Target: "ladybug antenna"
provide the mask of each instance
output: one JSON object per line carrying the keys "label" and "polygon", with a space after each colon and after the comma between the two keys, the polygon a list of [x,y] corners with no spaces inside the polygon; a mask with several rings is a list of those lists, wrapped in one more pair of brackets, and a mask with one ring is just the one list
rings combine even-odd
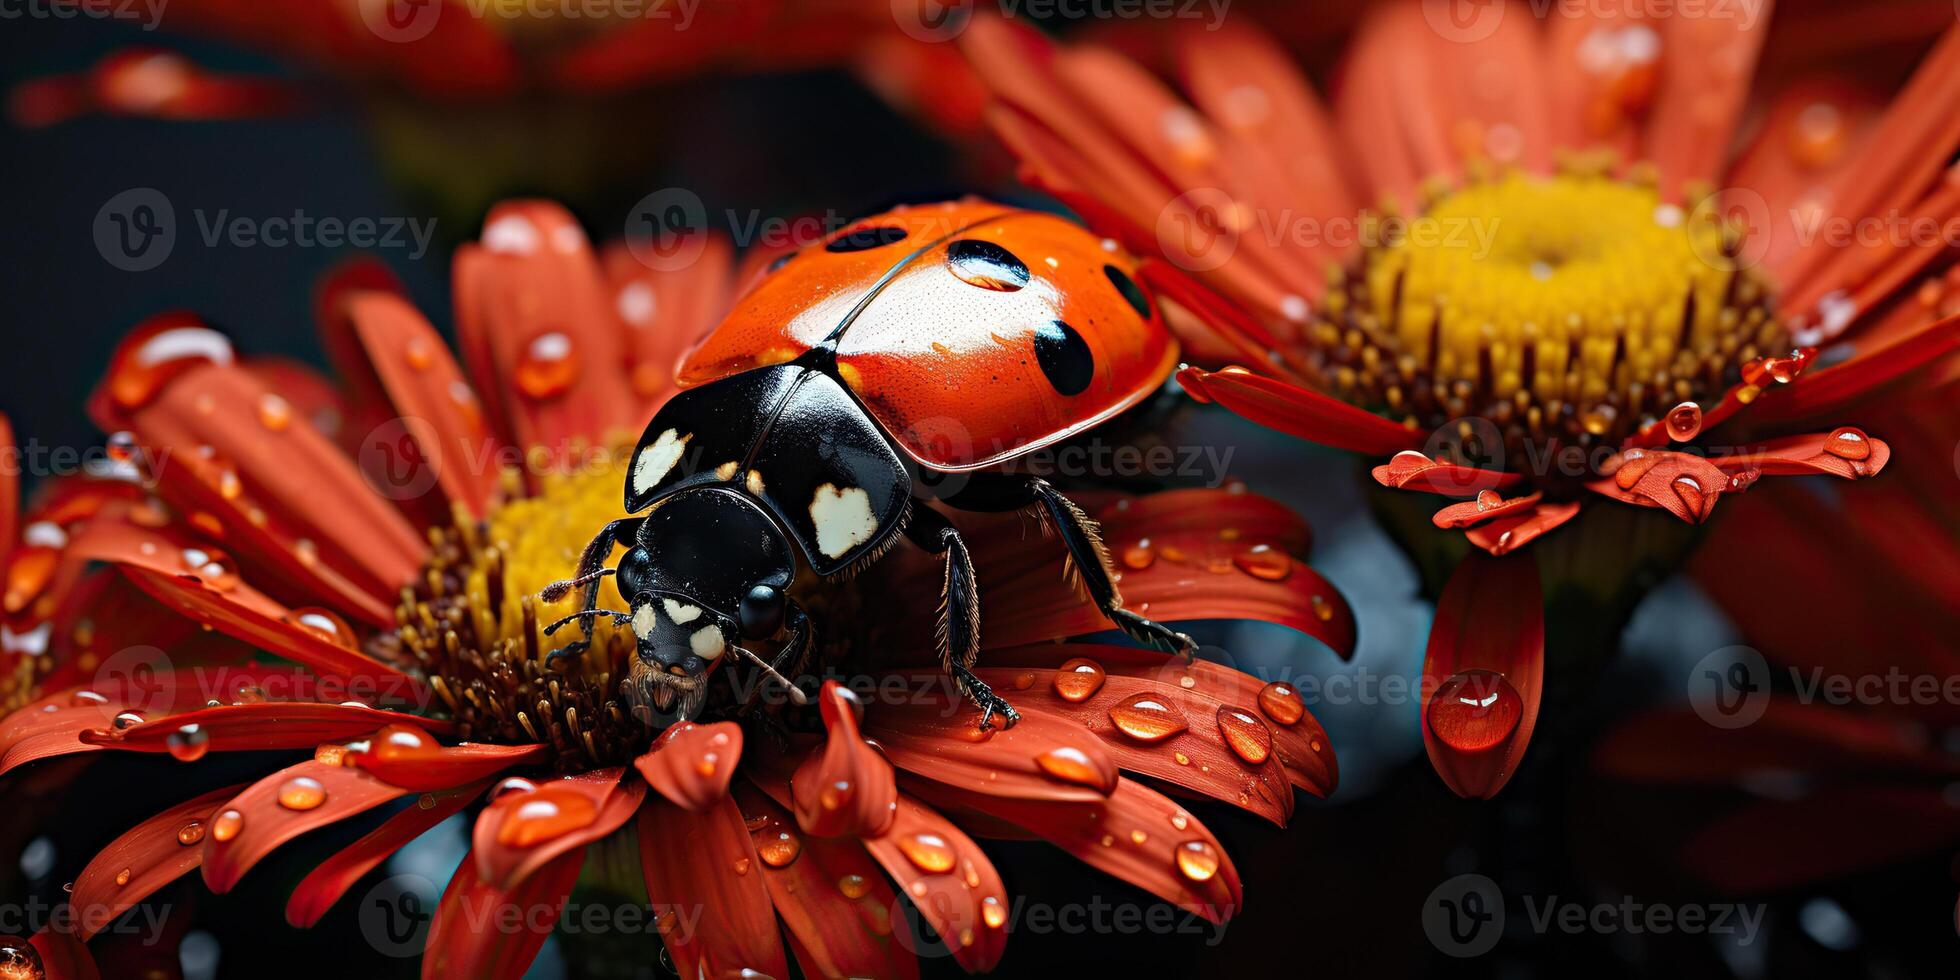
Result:
{"label": "ladybug antenna", "polygon": [[794,704],[801,706],[808,703],[807,695],[765,660],[752,651],[744,647],[737,646],[736,649],[765,673],[777,680],[786,688],[787,695]]}
{"label": "ladybug antenna", "polygon": [[548,584],[539,591],[538,597],[546,603],[555,603],[566,597],[573,589],[582,587],[603,578],[615,574],[615,569],[606,568],[572,579],[561,580]]}

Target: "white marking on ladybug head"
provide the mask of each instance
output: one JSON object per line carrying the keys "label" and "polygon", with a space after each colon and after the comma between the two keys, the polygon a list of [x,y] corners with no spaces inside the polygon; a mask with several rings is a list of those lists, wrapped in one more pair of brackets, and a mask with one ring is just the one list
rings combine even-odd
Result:
{"label": "white marking on ladybug head", "polygon": [[739,461],[730,460],[717,467],[715,472],[717,479],[724,481],[728,481],[733,479],[739,469]]}
{"label": "white marking on ladybug head", "polygon": [[653,631],[658,623],[657,615],[651,602],[634,607],[631,626],[636,636],[643,640],[650,639]]}
{"label": "white marking on ladybug head", "polygon": [[693,621],[701,615],[702,611],[699,607],[682,603],[670,598],[663,598],[663,604],[668,615],[677,624],[685,624]]}
{"label": "white marking on ladybug head", "polygon": [[712,661],[723,653],[726,645],[723,633],[718,625],[708,625],[690,635],[690,647],[694,655],[704,660]]}
{"label": "white marking on ladybug head", "polygon": [[657,485],[678,462],[691,435],[679,435],[675,429],[669,428],[661,433],[655,442],[641,450],[634,463],[632,477],[634,492],[643,495]]}
{"label": "white marking on ladybug head", "polygon": [[762,496],[765,488],[763,477],[759,470],[750,469],[747,475],[746,482],[748,491],[755,496]]}
{"label": "white marking on ladybug head", "polygon": [[838,558],[859,544],[872,538],[878,530],[878,521],[873,512],[868,494],[863,488],[847,487],[841,490],[832,484],[826,483],[817,488],[809,508],[817,534],[819,548],[827,557]]}

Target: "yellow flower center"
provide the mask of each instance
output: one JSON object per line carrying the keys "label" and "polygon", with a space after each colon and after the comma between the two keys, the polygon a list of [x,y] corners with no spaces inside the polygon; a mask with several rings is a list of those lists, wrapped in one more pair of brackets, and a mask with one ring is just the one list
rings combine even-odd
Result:
{"label": "yellow flower center", "polygon": [[1652,423],[1680,403],[1720,395],[1750,358],[1785,345],[1786,332],[1771,310],[1767,282],[1738,258],[1742,237],[1707,207],[1690,210],[1663,200],[1650,182],[1617,179],[1600,172],[1571,169],[1551,177],[1504,174],[1442,193],[1404,227],[1385,222],[1383,235],[1352,270],[1342,270],[1313,328],[1322,376],[1345,398],[1432,431],[1477,416],[1493,422],[1513,451],[1525,444],[1616,442],[1641,425]]}
{"label": "yellow flower center", "polygon": [[[546,637],[542,628],[582,606],[578,591],[556,603],[543,603],[536,594],[549,583],[572,577],[585,546],[606,523],[620,516],[624,464],[605,463],[572,473],[543,476],[537,493],[522,495],[513,477],[510,498],[481,521],[460,517],[454,526],[431,531],[432,555],[419,581],[406,586],[397,609],[398,629],[380,642],[378,652],[403,660],[426,676],[439,697],[438,707],[455,719],[465,740],[552,745],[559,767],[572,770],[624,763],[645,750],[656,732],[634,719],[631,705],[621,702],[615,669],[632,661],[634,635],[605,617],[595,618],[591,647],[567,669],[552,670],[546,656],[585,635],[575,622]],[[602,580],[597,607],[622,611],[625,607],[610,578]]]}

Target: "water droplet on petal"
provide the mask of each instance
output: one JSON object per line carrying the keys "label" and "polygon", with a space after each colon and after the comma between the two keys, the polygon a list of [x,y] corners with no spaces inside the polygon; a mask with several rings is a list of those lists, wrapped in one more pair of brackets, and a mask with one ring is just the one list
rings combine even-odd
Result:
{"label": "water droplet on petal", "polygon": [[90,690],[82,690],[70,695],[69,705],[73,707],[97,706],[106,705],[109,701],[104,695]]}
{"label": "water droplet on petal", "polygon": [[211,824],[211,836],[214,840],[222,843],[233,839],[242,831],[244,824],[244,816],[239,810],[227,809],[218,814]]}
{"label": "water droplet on petal", "polygon": [[738,876],[744,876],[748,874],[752,866],[751,860],[746,857],[741,857],[735,860],[733,867],[735,872]]}
{"label": "water droplet on petal", "polygon": [[287,622],[297,625],[328,642],[346,649],[356,649],[358,644],[356,632],[347,621],[333,611],[319,607],[304,607],[290,611],[285,618]]}
{"label": "water droplet on petal", "polygon": [[1705,515],[1706,493],[1698,480],[1691,476],[1684,474],[1675,477],[1671,485],[1674,492],[1692,514],[1700,517]]}
{"label": "water droplet on petal", "polygon": [[105,442],[105,452],[110,459],[118,463],[129,462],[136,456],[138,445],[134,435],[126,430],[112,433]]}
{"label": "water droplet on petal", "polygon": [[1460,751],[1478,751],[1503,743],[1516,728],[1522,715],[1522,699],[1502,675],[1488,670],[1472,669],[1455,674],[1439,686],[1427,710],[1427,720],[1432,733],[1445,744]]}
{"label": "water droplet on petal", "polygon": [[1247,711],[1227,705],[1220,708],[1217,714],[1217,722],[1227,744],[1242,760],[1253,765],[1261,765],[1270,757],[1272,746],[1272,734],[1262,721]]}
{"label": "water droplet on petal", "polygon": [[1627,451],[1609,460],[1610,473],[1619,489],[1630,490],[1648,472],[1661,462],[1662,456],[1636,449]]}
{"label": "water droplet on petal", "polygon": [[1147,692],[1135,695],[1109,709],[1108,714],[1116,728],[1131,737],[1147,743],[1159,742],[1185,731],[1188,725],[1184,717],[1156,694]]}
{"label": "water droplet on petal", "polygon": [[134,711],[124,711],[115,716],[112,723],[114,728],[119,730],[126,729],[142,724],[145,720],[142,714]]}
{"label": "water droplet on petal", "polygon": [[404,349],[404,356],[407,363],[411,368],[417,371],[425,371],[434,364],[434,347],[426,338],[418,336],[410,339]]}
{"label": "water droplet on petal", "polygon": [[179,559],[186,575],[217,591],[229,591],[238,585],[239,579],[231,559],[223,553],[212,549],[198,548],[187,548],[180,552]]}
{"label": "water droplet on petal", "polygon": [[1179,870],[1187,878],[1195,882],[1209,881],[1217,873],[1220,863],[1216,850],[1207,842],[1200,840],[1192,840],[1180,844],[1175,853],[1176,862]]}
{"label": "water droplet on petal", "polygon": [[166,736],[166,748],[171,756],[181,762],[194,762],[203,757],[209,751],[210,734],[197,724],[187,724]]}
{"label": "water droplet on petal", "polygon": [[557,788],[547,785],[526,794],[511,807],[497,833],[499,843],[512,846],[528,847],[590,825],[597,817],[597,809],[591,798],[576,792]]}
{"label": "water droplet on petal", "polygon": [[38,950],[26,940],[9,937],[0,940],[0,977],[23,980],[46,980],[47,974]]}
{"label": "water droplet on petal", "polygon": [[1863,461],[1871,455],[1871,448],[1868,438],[1862,430],[1852,427],[1842,427],[1833,431],[1825,441],[1824,450],[1834,456],[1854,461]]}
{"label": "water droplet on petal", "polygon": [[1475,499],[1476,508],[1480,512],[1488,511],[1502,505],[1504,501],[1502,496],[1494,490],[1485,489],[1479,491]]}
{"label": "water droplet on petal", "polygon": [[494,801],[501,797],[513,793],[534,791],[539,787],[532,781],[522,777],[507,777],[496,785],[485,798],[490,801]]}
{"label": "water droplet on petal", "polygon": [[942,873],[952,869],[956,861],[956,853],[943,837],[929,833],[917,833],[899,837],[897,841],[899,849],[920,870],[930,873]]}
{"label": "water droplet on petal", "polygon": [[1267,581],[1280,581],[1289,577],[1293,569],[1293,562],[1290,556],[1265,544],[1261,544],[1240,552],[1233,559],[1233,563],[1241,570],[1254,577]]}
{"label": "water droplet on petal", "polygon": [[766,865],[773,868],[781,868],[786,867],[795,861],[801,852],[801,840],[795,833],[784,829],[774,829],[757,835],[755,841],[757,854]]}
{"label": "water droplet on petal", "polygon": [[870,891],[870,885],[864,877],[856,874],[848,874],[841,877],[838,881],[838,889],[845,897],[855,900],[864,897]]}
{"label": "water droplet on petal", "polygon": [[1261,710],[1269,717],[1283,725],[1290,726],[1300,721],[1305,715],[1304,705],[1296,690],[1287,682],[1275,681],[1264,686],[1259,693],[1258,700]]}
{"label": "water droplet on petal", "polygon": [[1169,820],[1174,829],[1181,830],[1186,829],[1189,823],[1189,816],[1181,810],[1172,814]]}
{"label": "water droplet on petal", "polygon": [[1156,554],[1148,539],[1143,539],[1136,544],[1125,549],[1121,556],[1123,565],[1129,569],[1139,571],[1145,570],[1152,566],[1156,559]]}
{"label": "water droplet on petal", "polygon": [[1090,786],[1099,786],[1103,782],[1101,774],[1083,750],[1070,746],[1062,746],[1043,752],[1036,757],[1037,764],[1050,775],[1062,780]]}
{"label": "water droplet on petal", "polygon": [[532,399],[545,400],[560,396],[569,390],[578,375],[580,364],[579,353],[572,339],[564,332],[550,331],[533,338],[523,352],[516,370],[516,384],[520,391]]}
{"label": "water droplet on petal", "polygon": [[1080,703],[1095,695],[1103,686],[1106,674],[1102,667],[1094,661],[1084,658],[1076,658],[1065,662],[1054,676],[1052,682],[1053,689],[1061,698],[1072,703]]}
{"label": "water droplet on petal", "polygon": [[987,927],[997,929],[1004,925],[1007,917],[1005,910],[998,898],[993,896],[987,896],[982,901],[982,919]]}
{"label": "water droplet on petal", "polygon": [[1685,401],[1676,406],[1668,412],[1665,418],[1666,431],[1670,439],[1677,442],[1684,442],[1695,438],[1701,430],[1703,418],[1702,408],[1695,401]]}
{"label": "water droplet on petal", "polygon": [[203,840],[205,833],[205,828],[203,822],[198,820],[191,820],[179,829],[176,836],[181,846],[194,846]]}
{"label": "water droplet on petal", "polygon": [[280,788],[277,799],[278,803],[284,808],[297,811],[304,811],[313,809],[325,802],[327,794],[325,788],[319,781],[309,777],[295,777],[286,781]]}
{"label": "water droplet on petal", "polygon": [[1131,830],[1130,838],[1133,843],[1139,845],[1145,844],[1148,839],[1148,834],[1141,829]]}
{"label": "water droplet on petal", "polygon": [[435,739],[420,729],[408,724],[392,724],[383,728],[371,738],[369,752],[378,761],[386,763],[404,763],[430,760],[441,756],[441,748]]}
{"label": "water droplet on petal", "polygon": [[266,429],[275,432],[283,432],[290,426],[293,416],[293,411],[290,403],[277,394],[267,393],[260,398],[257,415],[260,422]]}
{"label": "water droplet on petal", "polygon": [[131,879],[132,875],[132,870],[128,868],[123,868],[115,876],[114,881],[117,886],[126,886]]}
{"label": "water droplet on petal", "polygon": [[227,338],[187,315],[177,314],[154,318],[131,335],[113,355],[105,380],[106,389],[117,405],[126,410],[137,409],[150,402],[170,380],[203,363],[230,364],[236,358]]}

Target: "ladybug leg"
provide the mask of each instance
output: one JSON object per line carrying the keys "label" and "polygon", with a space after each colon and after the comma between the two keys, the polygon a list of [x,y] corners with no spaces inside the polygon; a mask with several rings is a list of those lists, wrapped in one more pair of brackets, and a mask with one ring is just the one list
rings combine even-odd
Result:
{"label": "ladybug leg", "polygon": [[960,691],[982,710],[979,728],[988,729],[996,713],[1002,717],[1003,727],[1012,727],[1019,719],[1019,713],[970,670],[979,653],[979,614],[977,582],[968,552],[958,532],[943,515],[921,500],[914,501],[912,518],[904,533],[923,550],[943,557],[944,574],[936,640],[943,667]]}
{"label": "ladybug leg", "polygon": [[574,589],[582,589],[582,603],[579,611],[553,624],[544,631],[548,635],[567,622],[579,620],[583,633],[582,639],[547,655],[547,666],[553,666],[565,659],[579,656],[589,647],[593,634],[592,620],[600,614],[613,615],[616,624],[630,620],[630,615],[596,610],[600,582],[612,571],[604,567],[616,542],[632,540],[638,533],[644,518],[635,517],[612,521],[600,530],[585,548],[573,578],[552,583],[540,590],[539,597],[546,602],[558,602]]}
{"label": "ladybug leg", "polygon": [[[763,659],[745,648],[737,646],[737,650],[755,662],[765,676],[774,678],[783,684],[790,700],[797,705],[807,703],[807,698],[791,679],[803,671],[816,647],[816,631],[814,623],[799,603],[792,600],[788,604],[786,626],[789,632],[789,638],[772,663]],[[751,713],[758,704],[762,694],[761,677],[738,712],[744,715]]]}
{"label": "ladybug leg", "polygon": [[1078,582],[1113,625],[1138,642],[1182,655],[1188,664],[1195,656],[1197,644],[1191,637],[1125,608],[1112,576],[1108,552],[1101,539],[1099,527],[1080,507],[1042,479],[1030,478],[1027,482],[1027,491],[1045,524],[1059,534],[1068,550],[1070,558],[1068,573],[1072,581]]}

